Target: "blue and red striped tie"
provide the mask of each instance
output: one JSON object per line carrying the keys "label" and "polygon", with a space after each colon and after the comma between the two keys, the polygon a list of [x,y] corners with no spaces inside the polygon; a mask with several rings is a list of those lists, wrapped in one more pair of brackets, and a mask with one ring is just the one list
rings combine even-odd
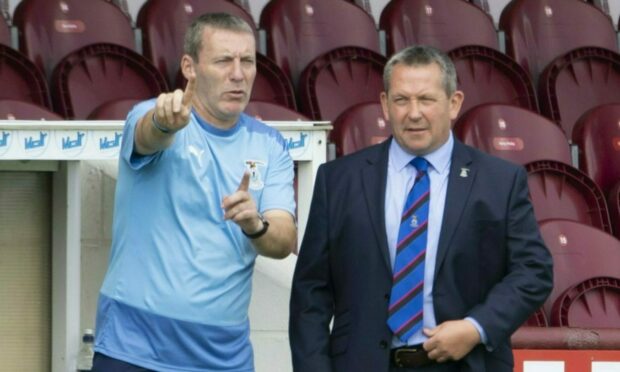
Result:
{"label": "blue and red striped tie", "polygon": [[424,264],[427,241],[427,233],[430,192],[430,182],[427,172],[429,164],[425,158],[417,157],[410,162],[417,170],[415,182],[407,197],[402,216],[399,230],[395,261],[393,271],[393,283],[389,305],[388,325],[401,341],[406,342],[416,332],[420,330],[423,324],[423,300]]}

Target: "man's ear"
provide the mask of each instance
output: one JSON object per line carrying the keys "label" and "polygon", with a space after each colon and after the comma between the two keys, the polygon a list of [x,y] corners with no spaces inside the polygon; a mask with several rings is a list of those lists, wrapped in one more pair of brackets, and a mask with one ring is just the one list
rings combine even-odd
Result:
{"label": "man's ear", "polygon": [[464,93],[461,91],[456,90],[450,98],[450,116],[451,120],[455,120],[459,113],[461,109],[464,99]]}
{"label": "man's ear", "polygon": [[195,65],[193,59],[190,55],[186,54],[184,54],[181,60],[181,71],[185,79],[188,80],[192,76],[196,76]]}

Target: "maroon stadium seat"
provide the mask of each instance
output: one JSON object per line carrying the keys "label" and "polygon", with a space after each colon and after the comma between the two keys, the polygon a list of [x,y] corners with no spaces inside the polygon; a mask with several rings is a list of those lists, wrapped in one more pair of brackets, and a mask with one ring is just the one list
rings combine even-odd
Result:
{"label": "maroon stadium seat", "polygon": [[620,273],[615,277],[599,277],[591,278],[570,287],[557,299],[553,305],[551,312],[551,325],[563,327],[596,328],[611,328],[620,329]]}
{"label": "maroon stadium seat", "polygon": [[370,50],[352,47],[345,47],[333,50],[320,56],[310,63],[303,73],[300,79],[299,95],[303,113],[315,120],[334,120],[346,109],[358,103],[374,102],[378,100],[383,89],[383,68],[386,62],[383,56]]}
{"label": "maroon stadium seat", "polygon": [[279,105],[279,104],[267,101],[250,101],[247,106],[244,112],[249,115],[263,121],[308,121],[309,119],[303,115],[285,106]]}
{"label": "maroon stadium seat", "polygon": [[330,135],[330,140],[336,144],[336,156],[346,155],[369,146],[382,142],[392,134],[390,125],[384,118],[381,104],[377,102],[369,102],[355,105],[344,111],[333,123],[333,129]]}
{"label": "maroon stadium seat", "polygon": [[120,99],[106,102],[98,107],[93,111],[89,115],[87,119],[90,120],[126,120],[127,115],[136,104],[143,100],[137,99]]}
{"label": "maroon stadium seat", "polygon": [[0,44],[0,81],[3,89],[0,89],[0,99],[9,99],[30,102],[47,108],[51,108],[47,84],[39,69],[29,60],[19,52],[6,45]]}
{"label": "maroon stadium seat", "polygon": [[[458,47],[469,45],[480,45],[498,49],[497,35],[491,16],[478,7],[465,1],[443,0],[391,0],[382,11],[380,19],[380,29],[385,30],[387,49],[387,54],[391,55],[409,45],[420,44],[430,45],[447,52]],[[471,32],[474,27],[476,32]]]}
{"label": "maroon stadium seat", "polygon": [[502,104],[484,104],[473,108],[459,118],[454,127],[455,135],[465,143],[473,146],[493,155],[524,165],[531,162],[541,160],[553,160],[572,165],[568,141],[561,129],[554,123],[535,113],[519,107]]}
{"label": "maroon stadium seat", "polygon": [[130,50],[117,45],[104,44],[88,46],[70,54],[59,63],[54,73],[52,89],[56,111],[69,119],[86,119],[101,106],[113,101],[130,99],[141,100],[155,97],[160,93],[167,90],[166,82],[157,69],[144,57]]}
{"label": "maroon stadium seat", "polygon": [[5,99],[0,99],[0,120],[63,120],[63,118],[43,107],[30,102]]}
{"label": "maroon stadium seat", "polygon": [[620,102],[620,54],[600,48],[580,48],[556,59],[548,66],[540,77],[539,88],[539,100],[541,112],[561,126],[566,135],[570,138],[575,124],[582,114],[595,107],[603,104]]}
{"label": "maroon stadium seat", "polygon": [[373,18],[357,5],[345,1],[323,0],[271,0],[261,12],[260,27],[266,31],[267,55],[277,63],[291,78],[295,87],[301,73],[309,63],[320,55],[337,48],[346,46],[366,48],[379,53],[379,39]]}
{"label": "maroon stadium seat", "polygon": [[617,41],[615,32],[609,18],[600,10],[580,0],[513,0],[502,11],[499,24],[506,36],[506,52],[526,69],[531,75],[532,79],[536,82],[540,73],[555,58],[577,48],[588,46],[595,46],[617,51]]}
{"label": "maroon stadium seat", "polygon": [[[297,109],[293,87],[287,75],[269,58],[257,52],[256,57],[256,62],[257,72],[252,91],[250,100],[270,102],[285,106],[294,111]],[[186,86],[187,82],[179,69],[175,86],[181,90]]]}
{"label": "maroon stadium seat", "polygon": [[527,164],[529,190],[535,213],[539,222],[551,219],[564,219],[578,222],[592,226],[611,234],[612,230],[606,201],[599,187],[584,173],[564,163],[548,160],[550,161],[539,161]]}
{"label": "maroon stadium seat", "polygon": [[484,103],[504,103],[522,107],[532,111],[538,111],[536,101],[535,90],[528,75],[519,65],[504,54],[496,50],[481,46],[464,46],[448,53],[455,65],[458,79],[458,88],[464,92],[465,98],[459,115],[463,115],[471,108]]}
{"label": "maroon stadium seat", "polygon": [[170,86],[174,86],[184,50],[184,36],[186,29],[194,19],[204,13],[224,12],[235,15],[245,20],[253,29],[256,34],[256,26],[251,16],[243,7],[230,1],[224,0],[184,0],[180,1],[162,0],[148,0],[140,9],[137,19],[137,25],[142,31],[143,54],[167,77]]}
{"label": "maroon stadium seat", "polygon": [[586,173],[598,184],[606,195],[615,184],[620,181],[620,100],[616,103],[599,106],[588,111],[579,119],[572,132],[574,143],[579,147],[579,167]]}
{"label": "maroon stadium seat", "polygon": [[87,45],[98,43],[108,43],[117,44],[130,49],[135,49],[135,43],[134,34],[129,20],[118,7],[108,2],[97,0],[22,0],[16,9],[14,15],[14,23],[19,31],[19,42],[20,50],[40,68],[45,74],[49,78],[58,62],[68,54]]}
{"label": "maroon stadium seat", "polygon": [[572,286],[594,277],[615,277],[619,276],[620,260],[620,242],[612,236],[595,228],[572,221],[562,220],[548,220],[540,224],[541,234],[553,257],[554,283],[553,289],[543,308],[548,316],[556,299]]}

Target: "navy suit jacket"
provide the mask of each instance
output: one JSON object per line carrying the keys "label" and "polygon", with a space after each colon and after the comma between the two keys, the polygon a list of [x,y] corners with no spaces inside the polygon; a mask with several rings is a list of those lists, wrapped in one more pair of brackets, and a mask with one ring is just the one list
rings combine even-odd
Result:
{"label": "navy suit jacket", "polygon": [[[380,144],[322,165],[318,171],[308,222],[295,271],[291,296],[289,334],[295,371],[321,372],[368,371],[377,372],[388,371],[392,331],[387,327],[388,305],[392,276],[385,227],[385,193],[390,139]],[[514,365],[509,336],[545,301],[552,287],[552,259],[541,238],[531,204],[528,198],[527,175],[524,168],[478,151],[455,140],[451,163],[445,207],[436,260],[433,296],[435,315],[438,324],[471,316],[479,322],[488,337],[488,348],[479,344],[462,361],[445,366],[454,371],[497,372],[512,371]]]}

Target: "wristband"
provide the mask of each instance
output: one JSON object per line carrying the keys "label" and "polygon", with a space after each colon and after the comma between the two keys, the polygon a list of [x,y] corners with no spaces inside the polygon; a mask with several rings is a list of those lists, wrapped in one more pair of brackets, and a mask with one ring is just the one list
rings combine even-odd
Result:
{"label": "wristband", "polygon": [[267,231],[269,226],[269,222],[265,219],[263,215],[259,213],[258,216],[261,221],[263,225],[262,229],[254,233],[250,234],[246,233],[243,229],[241,229],[242,233],[247,237],[251,239],[256,239],[264,235]]}
{"label": "wristband", "polygon": [[155,112],[154,111],[152,118],[152,125],[161,132],[165,134],[170,134],[171,132],[171,130],[167,128],[162,127],[161,125],[157,123],[156,118]]}

